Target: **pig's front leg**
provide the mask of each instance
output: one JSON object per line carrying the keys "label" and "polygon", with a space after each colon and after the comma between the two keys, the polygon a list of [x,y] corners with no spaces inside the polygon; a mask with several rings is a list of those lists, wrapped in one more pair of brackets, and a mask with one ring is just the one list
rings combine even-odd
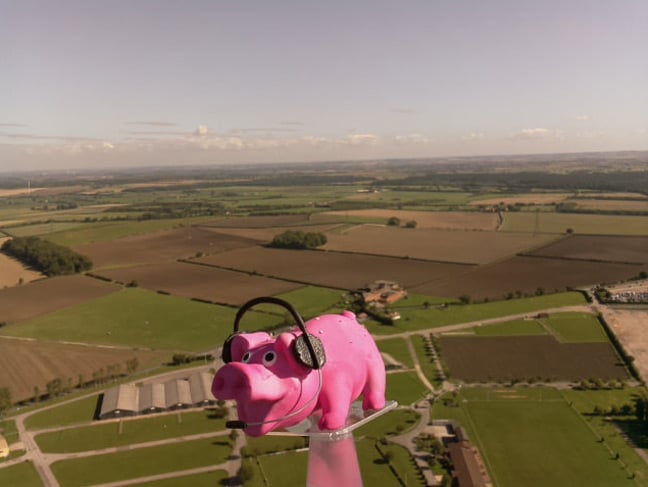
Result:
{"label": "pig's front leg", "polygon": [[318,425],[320,430],[336,430],[344,427],[347,419],[352,398],[352,387],[339,378],[336,382],[329,381],[326,388],[320,393],[320,402],[322,409],[322,416]]}

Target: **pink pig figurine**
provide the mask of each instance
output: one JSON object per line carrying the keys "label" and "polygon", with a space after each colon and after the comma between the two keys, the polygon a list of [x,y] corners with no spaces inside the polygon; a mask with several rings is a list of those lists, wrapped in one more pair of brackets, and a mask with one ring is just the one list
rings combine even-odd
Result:
{"label": "pink pig figurine", "polygon": [[231,361],[219,369],[212,383],[212,392],[217,399],[236,400],[240,426],[250,436],[262,436],[275,429],[290,427],[304,420],[315,411],[321,410],[320,430],[336,430],[344,427],[352,403],[362,395],[364,410],[379,410],[385,407],[385,367],[379,351],[373,339],[365,327],[359,324],[352,312],[346,311],[339,315],[330,314],[311,319],[305,325],[308,333],[322,341],[326,363],[319,369],[314,369],[300,362],[294,352],[295,340],[303,333],[299,330],[281,334],[275,338],[265,332],[243,333],[234,336],[231,342]]}

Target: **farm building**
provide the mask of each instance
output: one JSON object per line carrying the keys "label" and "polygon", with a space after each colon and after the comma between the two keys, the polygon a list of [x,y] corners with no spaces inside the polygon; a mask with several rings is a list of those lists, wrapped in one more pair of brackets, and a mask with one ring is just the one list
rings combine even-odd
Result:
{"label": "farm building", "polygon": [[189,383],[190,387],[192,404],[197,407],[212,404],[216,401],[211,391],[212,377],[208,372],[202,372],[200,373],[196,373],[189,377]]}
{"label": "farm building", "polygon": [[161,383],[149,383],[140,387],[132,385],[122,385],[106,390],[103,397],[99,419],[105,419],[141,414],[149,414],[193,407],[199,407],[212,404],[216,401],[211,391],[212,375],[206,372],[196,372],[186,379],[176,379]]}
{"label": "farm building", "polygon": [[165,385],[161,383],[148,383],[141,387],[140,394],[139,412],[142,414],[147,414],[159,412],[166,410]]}
{"label": "farm building", "polygon": [[395,302],[406,297],[408,293],[398,283],[391,281],[379,280],[372,283],[368,286],[357,291],[365,304],[372,304],[382,306],[394,303]]}
{"label": "farm building", "polygon": [[139,388],[134,385],[119,385],[119,386],[106,390],[103,395],[100,413],[100,419],[116,418],[126,416],[136,415],[139,410]]}
{"label": "farm building", "polygon": [[164,384],[165,392],[166,406],[168,410],[180,409],[187,408],[192,406],[190,386],[187,380],[178,379],[170,381]]}
{"label": "farm building", "polygon": [[476,457],[475,450],[467,440],[449,443],[447,449],[453,465],[453,475],[459,487],[485,487],[488,485],[484,479],[484,475]]}

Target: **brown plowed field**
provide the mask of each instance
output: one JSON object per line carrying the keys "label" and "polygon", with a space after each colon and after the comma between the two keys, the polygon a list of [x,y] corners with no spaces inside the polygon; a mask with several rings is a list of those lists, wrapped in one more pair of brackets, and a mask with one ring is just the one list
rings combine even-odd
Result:
{"label": "brown plowed field", "polygon": [[499,224],[499,216],[495,213],[466,212],[407,211],[401,210],[370,209],[364,210],[338,211],[325,213],[322,215],[331,215],[340,218],[344,218],[351,216],[370,218],[381,218],[386,223],[389,218],[394,217],[398,217],[403,225],[408,221],[413,220],[417,222],[417,228],[422,229],[478,230],[492,231],[496,230]]}
{"label": "brown plowed field", "polygon": [[327,234],[328,242],[324,248],[328,250],[374,254],[396,257],[405,257],[446,262],[482,264],[514,255],[518,253],[553,241],[557,237],[550,235],[537,235],[518,233],[505,233],[499,232],[396,228],[387,226],[362,225],[354,227],[342,234],[336,233]]}
{"label": "brown plowed field", "polygon": [[421,283],[449,277],[473,267],[459,264],[424,262],[415,260],[321,251],[287,250],[258,247],[235,250],[205,257],[196,260],[209,264],[234,268],[250,272],[255,271],[264,275],[310,283],[317,285],[342,289],[354,289],[378,279],[395,280],[408,287]]}
{"label": "brown plowed field", "polygon": [[0,387],[9,386],[13,400],[18,401],[33,397],[34,387],[38,387],[41,394],[45,394],[47,382],[60,377],[65,381],[71,379],[73,385],[77,385],[80,374],[86,382],[92,379],[92,373],[109,365],[119,364],[122,372],[126,370],[125,361],[138,357],[140,370],[160,365],[169,359],[169,352],[158,352],[54,343],[3,338],[0,339]]}
{"label": "brown plowed field", "polygon": [[33,282],[26,285],[0,290],[0,322],[12,323],[27,320],[43,314],[58,310],[115,292],[122,287],[82,275],[72,275],[45,279]]}
{"label": "brown plowed field", "polygon": [[628,263],[648,263],[648,237],[636,236],[586,236],[574,235],[529,253],[531,255],[587,260]]}
{"label": "brown plowed field", "polygon": [[101,268],[107,266],[122,266],[155,263],[194,256],[197,252],[210,253],[215,253],[231,249],[255,245],[257,241],[239,237],[223,234],[208,228],[188,227],[174,230],[122,238],[118,240],[98,242],[79,246],[75,250],[91,259],[95,268]]}
{"label": "brown plowed field", "polygon": [[629,375],[610,343],[587,343],[561,344],[550,336],[524,336],[522,337],[440,337],[441,352],[450,369],[451,376],[470,382],[536,378],[556,380],[576,380],[593,378],[610,379],[628,379]]}
{"label": "brown plowed field", "polygon": [[648,265],[609,263],[537,257],[516,256],[508,260],[471,269],[467,272],[432,282],[422,284],[411,289],[412,292],[434,296],[458,297],[462,295],[468,295],[475,299],[500,299],[510,292],[521,291],[525,293],[532,293],[540,286],[548,292],[563,290],[567,287],[589,286],[600,283],[611,283],[637,276],[641,270],[648,270]]}
{"label": "brown plowed field", "polygon": [[239,305],[256,296],[281,294],[299,288],[303,285],[201,265],[176,262],[166,262],[161,264],[100,271],[100,275],[126,283],[135,280],[140,287],[156,291],[162,290],[176,296],[188,298],[196,298],[226,304]]}

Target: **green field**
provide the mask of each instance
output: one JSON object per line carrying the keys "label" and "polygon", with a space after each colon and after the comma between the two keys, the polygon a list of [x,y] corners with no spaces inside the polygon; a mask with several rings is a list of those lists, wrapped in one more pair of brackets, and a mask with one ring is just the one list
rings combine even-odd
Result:
{"label": "green field", "polygon": [[554,332],[559,341],[565,343],[587,343],[608,342],[608,338],[602,326],[596,317],[590,314],[584,313],[558,313],[552,315],[547,319],[542,319]]}
{"label": "green field", "polygon": [[557,390],[542,388],[532,389],[509,388],[505,389],[463,389],[459,395],[457,407],[446,407],[440,402],[434,405],[433,418],[457,419],[467,430],[471,439],[479,448],[496,487],[521,486],[550,486],[555,487],[580,485],[608,487],[614,485],[635,485],[622,465],[625,458],[615,459],[604,444],[597,442],[597,436],[578,413],[571,408]]}
{"label": "green field", "polygon": [[395,339],[381,340],[377,342],[379,350],[383,353],[389,354],[393,359],[401,363],[406,368],[410,368],[414,367],[412,358],[407,344],[403,338],[393,338]]}
{"label": "green field", "polygon": [[455,298],[435,297],[411,293],[405,298],[394,303],[389,307],[400,311],[407,308],[421,308],[449,303],[455,303],[459,302]]}
{"label": "green field", "polygon": [[72,247],[93,242],[113,240],[128,236],[141,235],[158,231],[169,230],[183,226],[188,226],[192,224],[213,220],[213,217],[200,217],[200,218],[149,220],[136,221],[96,222],[87,223],[70,229],[58,231],[46,235],[47,239],[57,244]]}
{"label": "green field", "polygon": [[[11,336],[28,337],[44,340],[127,346],[178,351],[202,351],[219,346],[230,333],[236,310],[232,308],[202,303],[176,297],[162,295],[139,288],[125,288],[113,294],[42,316],[30,321],[3,327],[0,334]],[[248,329],[257,329],[275,324],[279,321],[276,316],[252,312],[246,317]]]}
{"label": "green field", "polygon": [[10,486],[23,487],[42,487],[43,485],[39,475],[33,465],[29,460],[15,465],[4,468],[0,468],[0,485],[10,487]]}
{"label": "green field", "polygon": [[548,333],[537,320],[522,320],[515,320],[483,326],[473,328],[472,330],[476,335],[483,336],[530,336],[545,335]]}
{"label": "green field", "polygon": [[407,431],[416,426],[420,419],[419,414],[410,409],[403,409],[399,408],[388,412],[355,430],[354,434],[356,438],[367,437],[375,439],[379,439],[386,436],[400,434]]}
{"label": "green field", "polygon": [[304,451],[300,452],[291,451],[276,455],[259,457],[257,460],[260,467],[261,478],[253,478],[249,485],[252,486],[291,486],[306,485],[308,460],[308,452]]}
{"label": "green field", "polygon": [[118,422],[103,423],[99,422],[95,425],[75,428],[40,434],[36,436],[36,440],[41,450],[47,453],[68,453],[102,449],[192,435],[218,431],[224,429],[224,419],[209,419],[209,412],[199,411],[133,419],[129,419]]}
{"label": "green field", "polygon": [[[369,439],[363,439],[356,442],[356,448],[359,461],[363,484],[367,486],[388,486],[401,487],[402,485],[413,486],[425,486],[425,483],[421,483],[418,471],[411,460],[408,452],[403,448],[398,445],[393,444],[385,445],[379,445],[383,453],[382,455],[376,447],[377,442]],[[388,463],[383,455],[389,452],[392,456]],[[394,470],[403,481],[403,484],[394,474]]]}
{"label": "green field", "polygon": [[99,398],[97,394],[77,400],[35,413],[25,420],[25,427],[30,430],[35,430],[58,426],[62,426],[93,421]]}
{"label": "green field", "polygon": [[15,421],[8,419],[6,420],[0,420],[0,433],[5,439],[9,446],[19,441],[19,436]]}
{"label": "green field", "polygon": [[438,371],[436,365],[432,360],[432,356],[426,349],[426,339],[422,336],[415,336],[410,337],[420,364],[421,370],[430,383],[434,384],[439,382],[438,375]]}
{"label": "green field", "polygon": [[[316,316],[329,313],[338,313],[342,311],[341,304],[343,292],[339,290],[313,286],[307,286],[276,296],[287,301],[297,310],[305,321]],[[265,309],[282,312],[282,308],[272,307],[269,306]],[[265,307],[259,307],[261,310]]]}
{"label": "green field", "polygon": [[229,478],[227,472],[223,470],[217,470],[215,471],[187,476],[180,476],[172,478],[141,483],[131,484],[138,487],[185,487],[189,485],[192,487],[213,487],[221,485],[225,485],[225,481]]}
{"label": "green field", "polygon": [[61,484],[67,487],[78,487],[102,483],[106,483],[205,466],[212,466],[226,461],[231,453],[231,445],[227,439],[209,438],[119,452],[61,461],[52,464],[52,470]]}
{"label": "green field", "polygon": [[282,451],[299,449],[307,447],[308,442],[306,437],[285,436],[275,435],[265,435],[267,436],[255,437],[247,437],[246,440],[247,443],[244,451],[244,456],[255,456],[269,454]]}
{"label": "green field", "polygon": [[372,334],[383,335],[444,326],[468,322],[491,319],[515,314],[530,313],[546,309],[575,305],[585,305],[586,301],[582,294],[577,292],[567,292],[548,295],[478,304],[458,305],[452,305],[444,308],[414,309],[400,309],[401,319],[395,322],[393,326],[387,326],[367,321],[366,326]]}
{"label": "green field", "polygon": [[82,226],[85,224],[78,222],[52,222],[50,223],[44,223],[20,226],[7,228],[6,231],[15,237],[38,236],[43,236],[57,232],[68,231]]}
{"label": "green field", "polygon": [[420,380],[415,372],[396,372],[387,374],[387,387],[386,398],[389,400],[394,400],[403,405],[409,405],[422,399],[430,392]]}
{"label": "green field", "polygon": [[564,234],[568,228],[572,228],[575,234],[616,235],[648,235],[648,217],[641,216],[579,214],[545,212],[509,212],[504,214],[504,222],[500,231],[509,232],[542,233],[553,233]]}

